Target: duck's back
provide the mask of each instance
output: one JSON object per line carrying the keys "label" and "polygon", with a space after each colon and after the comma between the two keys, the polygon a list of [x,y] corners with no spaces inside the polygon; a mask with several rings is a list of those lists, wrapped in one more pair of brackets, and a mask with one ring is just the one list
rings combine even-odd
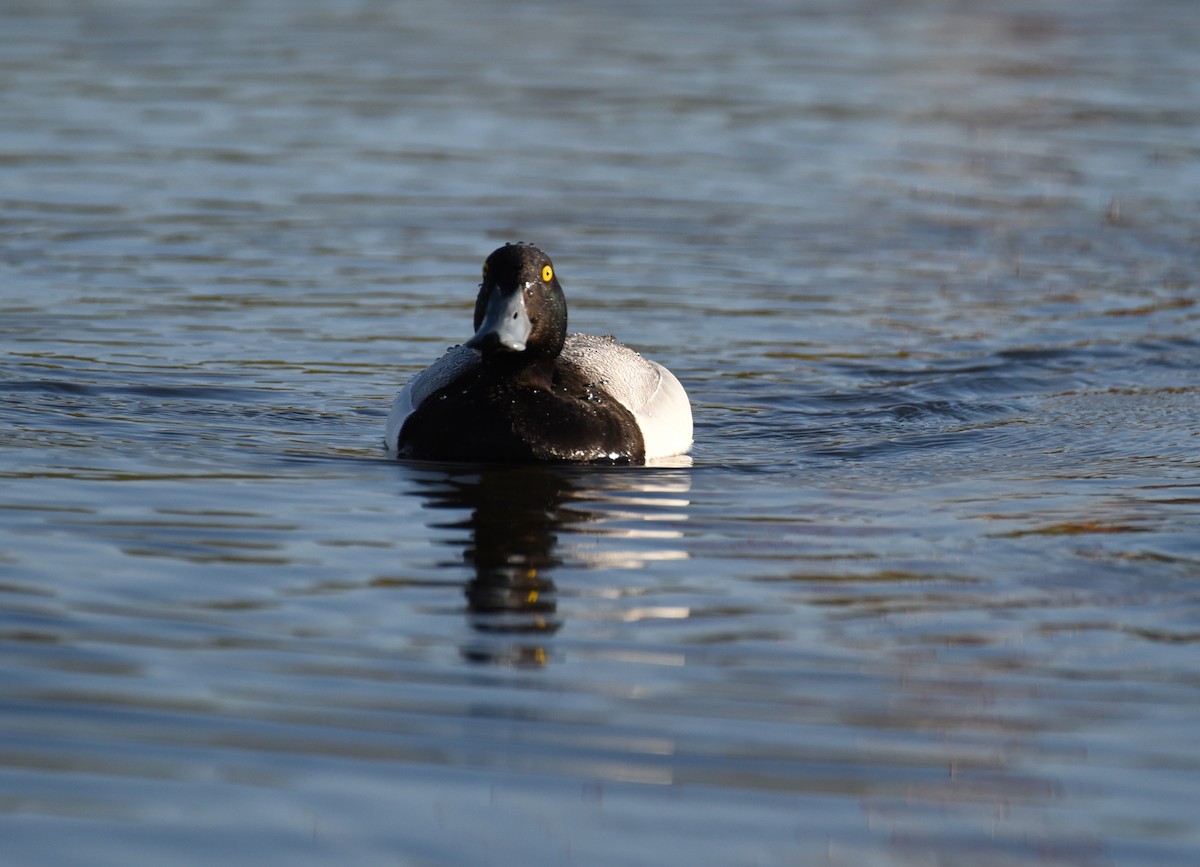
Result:
{"label": "duck's back", "polygon": [[686,454],[692,443],[693,426],[689,400],[683,386],[668,369],[618,342],[614,338],[575,333],[569,335],[559,358],[560,367],[571,366],[579,370],[582,378],[590,378],[610,396],[624,406],[634,416],[643,437],[646,461]]}
{"label": "duck's back", "polygon": [[413,378],[395,398],[385,431],[387,450],[420,458],[455,460],[613,460],[639,463],[684,454],[692,443],[692,420],[687,394],[669,370],[607,337],[571,333],[554,366],[553,382],[544,387],[509,380],[487,369],[479,352],[461,345],[450,349],[436,362]]}

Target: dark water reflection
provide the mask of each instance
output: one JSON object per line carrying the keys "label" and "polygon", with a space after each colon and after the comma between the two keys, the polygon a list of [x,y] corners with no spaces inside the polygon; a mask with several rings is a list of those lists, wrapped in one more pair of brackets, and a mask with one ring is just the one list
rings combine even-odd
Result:
{"label": "dark water reflection", "polygon": [[[555,551],[558,529],[566,522],[589,521],[589,514],[581,511],[567,512],[562,508],[570,486],[551,472],[535,471],[521,473],[485,471],[476,482],[460,485],[452,502],[468,504],[471,509],[471,543],[462,556],[475,569],[475,578],[468,582],[465,592],[474,630],[484,633],[525,633],[536,639],[554,634],[559,627],[553,571],[561,562]],[[545,645],[531,642],[503,660],[540,664],[548,657]],[[489,656],[486,650],[474,649],[466,651],[469,658],[487,660]]]}
{"label": "dark water reflection", "polygon": [[[9,3],[0,10],[0,835],[3,864],[484,864],[1179,865],[1200,862],[1195,796],[1200,746],[1200,395],[1197,55],[1200,21],[1190,2],[773,2],[675,4],[344,2]],[[378,443],[390,398],[401,382],[466,333],[480,259],[498,242],[536,240],[556,257],[577,329],[616,336],[673,368],[695,400],[694,466],[635,470],[419,466],[384,461]]]}

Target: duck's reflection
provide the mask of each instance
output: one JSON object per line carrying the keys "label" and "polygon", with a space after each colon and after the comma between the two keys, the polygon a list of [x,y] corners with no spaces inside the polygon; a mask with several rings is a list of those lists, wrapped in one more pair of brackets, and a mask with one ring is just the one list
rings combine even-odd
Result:
{"label": "duck's reflection", "polygon": [[[681,521],[691,480],[684,469],[599,469],[537,465],[484,467],[450,471],[424,480],[423,491],[431,508],[465,510],[469,514],[462,520],[434,523],[434,527],[464,529],[467,534],[446,540],[462,550],[462,558],[475,572],[464,588],[470,625],[482,638],[463,647],[463,656],[474,661],[516,665],[545,665],[549,658],[546,641],[562,627],[553,573],[560,567],[640,568],[648,562],[687,556],[676,544],[683,533],[676,529],[641,529],[646,521]],[[638,539],[644,550],[615,550],[601,539]],[[560,536],[577,537],[560,545]]]}

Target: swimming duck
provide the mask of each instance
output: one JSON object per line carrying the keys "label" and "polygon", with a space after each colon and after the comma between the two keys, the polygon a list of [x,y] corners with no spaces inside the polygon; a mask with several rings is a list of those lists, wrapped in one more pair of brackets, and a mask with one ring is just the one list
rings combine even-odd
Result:
{"label": "swimming duck", "polygon": [[474,311],[474,334],[464,345],[456,346],[406,384],[394,401],[384,431],[389,454],[412,459],[483,462],[588,462],[640,464],[685,454],[693,443],[691,407],[684,388],[668,369],[609,338],[567,332],[567,303],[550,258],[535,245],[507,244],[488,255]]}

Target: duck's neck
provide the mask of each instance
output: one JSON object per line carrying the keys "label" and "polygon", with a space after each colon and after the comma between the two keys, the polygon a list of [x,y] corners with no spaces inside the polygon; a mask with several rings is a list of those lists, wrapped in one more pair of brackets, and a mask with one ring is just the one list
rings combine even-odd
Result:
{"label": "duck's neck", "polygon": [[556,358],[537,353],[521,352],[517,353],[496,353],[485,360],[488,369],[495,375],[513,382],[549,388],[552,382]]}

